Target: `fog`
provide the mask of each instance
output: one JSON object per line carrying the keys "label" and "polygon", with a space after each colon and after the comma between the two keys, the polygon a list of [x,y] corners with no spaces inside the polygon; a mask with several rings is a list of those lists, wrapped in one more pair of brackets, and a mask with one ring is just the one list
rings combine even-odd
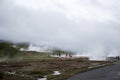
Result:
{"label": "fog", "polygon": [[120,55],[120,36],[119,38],[120,32],[120,9],[119,4],[120,6],[120,1],[118,0],[66,0],[0,0],[0,39],[3,40],[8,40],[18,42],[29,42],[34,44],[41,45],[56,47],[61,49],[74,51],[79,55],[84,56],[88,56],[92,59],[103,59],[107,56],[115,56]]}

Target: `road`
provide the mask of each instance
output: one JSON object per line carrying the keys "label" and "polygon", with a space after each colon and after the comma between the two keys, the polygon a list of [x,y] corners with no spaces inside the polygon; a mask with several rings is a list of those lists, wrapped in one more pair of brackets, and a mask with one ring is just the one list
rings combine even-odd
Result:
{"label": "road", "polygon": [[120,80],[120,64],[116,64],[116,65],[109,66],[97,69],[96,69],[82,73],[80,73],[66,80]]}

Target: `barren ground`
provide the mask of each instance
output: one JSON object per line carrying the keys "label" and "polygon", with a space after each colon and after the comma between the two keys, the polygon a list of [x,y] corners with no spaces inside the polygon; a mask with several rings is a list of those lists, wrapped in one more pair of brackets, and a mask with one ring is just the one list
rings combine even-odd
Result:
{"label": "barren ground", "polygon": [[[85,71],[90,67],[94,66],[108,63],[109,62],[101,61],[84,61],[78,58],[76,59],[66,59],[60,58],[62,59],[49,59],[34,61],[29,61],[13,62],[6,62],[0,63],[0,78],[1,78],[0,80],[37,80],[35,79],[40,78],[46,75],[47,75],[48,80],[64,80],[76,74],[77,73],[84,71]],[[61,75],[55,76],[51,75],[53,74],[53,71],[60,71],[61,73]],[[12,74],[10,74],[8,73],[11,72],[16,72]]]}

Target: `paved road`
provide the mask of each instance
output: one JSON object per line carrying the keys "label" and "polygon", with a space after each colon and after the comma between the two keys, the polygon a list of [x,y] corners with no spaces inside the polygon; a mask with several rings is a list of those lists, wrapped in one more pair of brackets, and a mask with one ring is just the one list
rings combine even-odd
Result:
{"label": "paved road", "polygon": [[106,67],[93,70],[82,73],[79,74],[72,77],[66,80],[120,80],[120,64],[118,64],[116,65],[108,66]]}

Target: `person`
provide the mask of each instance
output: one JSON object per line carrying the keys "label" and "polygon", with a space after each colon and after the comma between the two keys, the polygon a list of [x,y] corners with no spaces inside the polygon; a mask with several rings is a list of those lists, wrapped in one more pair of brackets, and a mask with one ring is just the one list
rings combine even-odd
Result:
{"label": "person", "polygon": [[58,56],[61,57],[61,54],[59,52]]}
{"label": "person", "polygon": [[69,53],[69,57],[72,57],[71,53],[70,55]]}
{"label": "person", "polygon": [[68,57],[68,53],[66,53],[66,59]]}
{"label": "person", "polygon": [[117,55],[117,60],[120,60],[120,57],[118,56]]}

